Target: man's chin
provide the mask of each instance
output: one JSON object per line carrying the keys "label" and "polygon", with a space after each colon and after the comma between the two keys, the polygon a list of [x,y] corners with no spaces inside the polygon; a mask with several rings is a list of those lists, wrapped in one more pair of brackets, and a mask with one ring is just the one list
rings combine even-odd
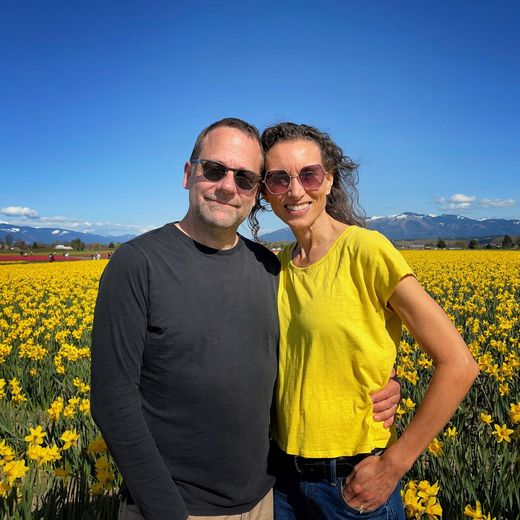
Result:
{"label": "man's chin", "polygon": [[210,212],[201,211],[201,217],[205,224],[216,229],[225,230],[231,230],[236,231],[240,225],[245,219],[247,217],[235,213],[230,215],[229,212],[218,212],[214,211]]}

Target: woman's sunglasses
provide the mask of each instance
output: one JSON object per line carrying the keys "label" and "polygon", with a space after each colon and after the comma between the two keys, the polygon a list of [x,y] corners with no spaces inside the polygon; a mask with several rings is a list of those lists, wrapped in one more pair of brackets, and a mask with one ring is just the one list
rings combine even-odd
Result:
{"label": "woman's sunglasses", "polygon": [[194,159],[189,162],[193,164],[201,164],[204,178],[212,182],[219,182],[227,175],[228,171],[232,171],[234,176],[235,183],[238,188],[244,191],[251,191],[257,187],[261,180],[261,177],[255,172],[243,169],[235,169],[227,166],[215,161],[200,159]]}
{"label": "woman's sunglasses", "polygon": [[313,165],[304,166],[296,177],[291,177],[287,171],[283,170],[270,170],[266,172],[263,181],[270,193],[276,195],[286,193],[289,189],[290,183],[292,178],[297,178],[302,187],[307,191],[315,191],[319,190],[325,178],[325,170],[321,164],[315,164]]}

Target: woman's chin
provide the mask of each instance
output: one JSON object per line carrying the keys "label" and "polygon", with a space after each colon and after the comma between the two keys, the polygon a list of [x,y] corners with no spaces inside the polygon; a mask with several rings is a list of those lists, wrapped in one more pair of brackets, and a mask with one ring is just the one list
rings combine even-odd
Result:
{"label": "woman's chin", "polygon": [[309,226],[308,222],[304,222],[306,221],[302,219],[288,219],[284,221],[290,228],[293,232],[300,230],[305,229]]}

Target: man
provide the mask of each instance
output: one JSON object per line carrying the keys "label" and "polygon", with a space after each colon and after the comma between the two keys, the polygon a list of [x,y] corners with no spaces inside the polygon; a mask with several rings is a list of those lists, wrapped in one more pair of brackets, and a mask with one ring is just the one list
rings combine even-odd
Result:
{"label": "man", "polygon": [[[258,190],[264,164],[257,129],[239,119],[225,119],[212,124],[200,134],[184,170],[184,186],[189,192],[189,209],[182,221],[151,231],[121,246],[110,260],[101,280],[94,321],[92,352],[92,413],[122,474],[127,491],[124,505],[126,518],[154,520],[182,520],[200,517],[271,520],[273,478],[267,471],[270,408],[277,367],[278,324],[276,302],[279,265],[275,256],[258,244],[237,235],[237,228],[250,212]],[[382,419],[391,415],[396,393],[381,391],[375,410],[384,410]]]}

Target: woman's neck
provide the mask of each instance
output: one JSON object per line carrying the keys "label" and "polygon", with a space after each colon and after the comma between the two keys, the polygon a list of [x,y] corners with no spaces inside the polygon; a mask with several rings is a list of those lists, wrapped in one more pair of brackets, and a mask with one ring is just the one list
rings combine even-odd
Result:
{"label": "woman's neck", "polygon": [[304,267],[313,264],[322,258],[328,251],[332,245],[348,226],[348,225],[340,222],[327,215],[327,218],[320,222],[316,223],[305,229],[292,229],[298,243],[293,252],[292,261],[298,267]]}

